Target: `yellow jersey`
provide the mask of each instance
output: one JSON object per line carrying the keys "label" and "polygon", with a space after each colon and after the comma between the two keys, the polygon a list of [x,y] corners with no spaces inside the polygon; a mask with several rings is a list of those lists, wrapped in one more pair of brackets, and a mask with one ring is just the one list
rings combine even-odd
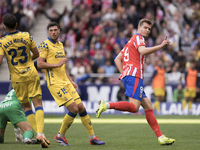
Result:
{"label": "yellow jersey", "polygon": [[5,36],[0,39],[0,55],[6,55],[10,73],[10,76],[11,82],[22,82],[27,81],[34,80],[38,75],[37,71],[34,65],[34,63],[31,57],[31,53],[30,49],[36,47],[36,45],[33,38],[32,37],[28,32],[24,32],[14,31],[16,32],[9,33]]}
{"label": "yellow jersey", "polygon": [[[48,38],[48,39],[41,43],[38,48],[39,49],[40,57],[41,57],[45,58],[47,63],[52,64],[58,64],[61,60],[65,58],[65,53],[64,48],[62,43],[58,41],[58,42],[53,41],[52,39]],[[69,82],[70,82],[68,78],[67,77],[65,70],[65,64],[64,64],[60,67],[49,69],[45,69],[46,78],[47,82],[47,86],[51,85],[52,84],[60,84],[64,83],[65,84]]]}

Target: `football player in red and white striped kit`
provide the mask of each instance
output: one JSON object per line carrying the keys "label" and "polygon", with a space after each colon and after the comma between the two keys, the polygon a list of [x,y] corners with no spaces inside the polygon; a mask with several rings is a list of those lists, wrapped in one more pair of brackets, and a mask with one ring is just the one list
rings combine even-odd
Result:
{"label": "football player in red and white striped kit", "polygon": [[99,101],[99,107],[96,113],[96,117],[99,118],[101,114],[108,109],[113,109],[121,111],[127,111],[133,113],[138,112],[140,105],[144,108],[146,119],[152,129],[158,138],[158,142],[162,145],[170,145],[174,143],[176,139],[172,139],[165,136],[161,132],[153,111],[152,105],[150,101],[147,97],[144,91],[143,85],[144,73],[144,65],[146,56],[159,50],[170,43],[166,37],[161,44],[156,46],[150,47],[146,47],[144,38],[148,36],[150,32],[152,24],[150,20],[146,19],[142,19],[139,23],[137,32],[129,41],[117,56],[115,59],[115,63],[118,69],[121,74],[119,78],[121,79],[123,83],[126,90],[125,95],[129,97],[129,102],[125,101],[116,102],[112,102],[108,103],[103,100]]}

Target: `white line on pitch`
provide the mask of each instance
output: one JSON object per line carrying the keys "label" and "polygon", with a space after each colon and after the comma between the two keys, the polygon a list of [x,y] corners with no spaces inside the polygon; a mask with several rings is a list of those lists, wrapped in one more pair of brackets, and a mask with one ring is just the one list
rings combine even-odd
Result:
{"label": "white line on pitch", "polygon": [[[146,119],[112,119],[108,118],[110,119],[91,119],[92,121],[92,123],[119,123],[117,124],[122,123],[120,124],[126,123],[124,124],[130,123],[135,124],[133,123],[138,124],[142,124],[147,123]],[[157,119],[158,123],[161,124],[200,124],[200,120],[198,119]],[[62,123],[63,119],[50,118],[48,119],[44,119],[44,122],[47,123]],[[76,119],[75,118],[74,123],[81,123],[81,120],[80,119]]]}

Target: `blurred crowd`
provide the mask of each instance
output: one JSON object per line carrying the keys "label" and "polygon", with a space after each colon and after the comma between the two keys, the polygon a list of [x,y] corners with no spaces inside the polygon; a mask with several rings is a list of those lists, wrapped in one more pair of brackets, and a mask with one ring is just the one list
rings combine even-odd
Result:
{"label": "blurred crowd", "polygon": [[[60,41],[64,44],[69,60],[69,64],[68,66],[71,74],[73,75],[89,73],[104,73],[108,76],[118,72],[113,61],[116,56],[132,36],[137,30],[138,21],[143,18],[149,18],[153,23],[150,35],[146,40],[146,45],[150,47],[161,43],[166,35],[170,41],[170,45],[166,47],[162,50],[150,55],[146,59],[146,66],[145,73],[149,73],[152,74],[159,59],[164,61],[163,65],[166,73],[171,73],[168,82],[172,82],[177,81],[177,76],[180,76],[186,69],[189,65],[189,63],[193,58],[196,62],[196,68],[200,71],[200,60],[199,62],[200,54],[200,1],[184,0],[135,0],[98,0],[94,1],[88,0],[73,0],[73,8],[70,12],[66,10],[62,20],[59,22],[62,30]],[[101,79],[96,79],[97,83],[107,83],[108,81],[101,77],[98,77]],[[88,81],[83,78],[83,82]],[[89,82],[93,82],[90,79]]]}
{"label": "blurred crowd", "polygon": [[[55,21],[59,23],[61,28],[61,34],[59,39],[63,44],[68,57],[68,63],[67,68],[72,76],[78,76],[78,82],[88,84],[93,83],[97,84],[106,83],[115,83],[116,81],[101,75],[111,76],[115,73],[119,73],[114,63],[114,59],[120,51],[133,35],[137,32],[138,21],[143,18],[149,18],[153,23],[150,35],[146,40],[147,48],[161,43],[166,35],[171,43],[163,49],[146,57],[146,65],[145,74],[152,74],[155,66],[161,58],[163,61],[163,65],[166,73],[171,73],[168,83],[177,81],[176,77],[182,75],[189,65],[190,61],[194,59],[196,63],[196,70],[200,71],[200,0],[72,0],[73,9],[69,11],[67,5],[61,15],[53,7],[53,1],[41,0],[1,0],[0,5],[0,17],[4,13],[10,12],[16,15],[19,23],[18,30],[30,30],[34,23],[34,19],[38,12],[42,13],[52,21]],[[46,2],[51,8],[51,14],[47,13],[42,8]],[[4,36],[2,23],[0,23],[0,38],[3,34]],[[99,73],[100,75],[94,78],[90,78],[91,73]]]}
{"label": "blurred crowd", "polygon": [[4,14],[11,13],[15,15],[17,19],[17,23],[18,23],[17,29],[21,31],[27,31],[31,32],[33,28],[35,21],[35,19],[36,17],[43,8],[46,5],[50,5],[47,7],[51,7],[53,4],[53,0],[0,0],[0,38],[6,34],[6,32],[3,28],[2,18]]}

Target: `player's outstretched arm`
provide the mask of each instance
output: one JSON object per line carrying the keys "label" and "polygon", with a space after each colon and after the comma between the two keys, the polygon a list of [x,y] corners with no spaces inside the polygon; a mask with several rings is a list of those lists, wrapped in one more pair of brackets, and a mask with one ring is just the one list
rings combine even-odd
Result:
{"label": "player's outstretched arm", "polygon": [[67,62],[67,59],[65,58],[61,60],[58,64],[52,64],[45,62],[45,58],[41,57],[40,56],[37,60],[37,67],[40,69],[48,69],[60,67]]}
{"label": "player's outstretched arm", "polygon": [[141,55],[148,55],[157,51],[164,47],[164,46],[169,44],[170,43],[167,39],[167,36],[166,36],[163,42],[159,45],[151,47],[148,47],[148,48],[144,46],[140,46],[138,49],[138,51],[139,51]]}
{"label": "player's outstretched arm", "polygon": [[123,71],[123,67],[122,58],[122,53],[120,52],[117,56],[114,61],[120,73],[124,72]]}

